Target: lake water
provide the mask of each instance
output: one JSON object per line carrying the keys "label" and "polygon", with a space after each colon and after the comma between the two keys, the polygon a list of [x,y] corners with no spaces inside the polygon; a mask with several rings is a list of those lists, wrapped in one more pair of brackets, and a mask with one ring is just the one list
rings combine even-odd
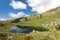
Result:
{"label": "lake water", "polygon": [[29,33],[33,31],[25,28],[22,28],[14,26],[12,27],[11,27],[9,31],[15,33]]}

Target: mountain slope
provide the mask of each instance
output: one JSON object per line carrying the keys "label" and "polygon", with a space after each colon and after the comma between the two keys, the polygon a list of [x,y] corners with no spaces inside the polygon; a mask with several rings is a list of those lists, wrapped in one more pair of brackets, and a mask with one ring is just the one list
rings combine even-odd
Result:
{"label": "mountain slope", "polygon": [[[0,32],[6,33],[10,35],[8,37],[10,37],[10,36],[15,36],[11,40],[23,40],[24,39],[24,36],[26,38],[26,35],[28,35],[27,38],[30,38],[31,40],[52,40],[53,39],[53,40],[60,40],[60,7],[53,9],[41,14],[35,14],[27,17],[18,18],[13,20],[9,20],[10,21],[0,22]],[[22,33],[18,33],[17,35],[16,33],[13,33],[8,30],[13,26],[15,26],[15,25],[21,27],[21,28],[27,28],[27,29],[33,30],[31,33],[27,34],[26,35]],[[33,37],[31,38],[31,37]],[[48,29],[48,30],[47,29]],[[47,31],[46,30],[47,30]],[[21,37],[21,38],[20,38]]]}
{"label": "mountain slope", "polygon": [[54,21],[58,19],[60,19],[60,6],[59,8],[53,9],[41,14],[37,14],[27,17],[21,19],[18,23],[19,25],[30,26],[41,26],[43,24],[49,23],[50,21]]}
{"label": "mountain slope", "polygon": [[[43,27],[52,23],[59,24],[60,22],[60,7],[53,9],[41,14],[36,14],[26,17],[16,19],[7,21],[6,22],[2,22],[3,25],[4,23],[4,27],[5,25],[8,30],[11,26],[17,25],[22,26],[33,26],[37,27],[40,26],[38,27],[42,26],[43,26]],[[0,24],[1,24],[1,23],[0,22]]]}

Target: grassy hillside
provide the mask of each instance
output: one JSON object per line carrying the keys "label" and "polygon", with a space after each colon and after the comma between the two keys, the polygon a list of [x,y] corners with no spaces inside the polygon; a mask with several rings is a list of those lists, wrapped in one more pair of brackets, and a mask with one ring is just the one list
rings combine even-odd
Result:
{"label": "grassy hillside", "polygon": [[[53,9],[41,14],[36,14],[26,17],[16,19],[3,22],[0,22],[0,32],[3,33],[1,32],[6,33],[7,33],[8,37],[7,38],[11,36],[13,36],[12,39],[7,39],[10,40],[24,40],[26,37],[27,39],[26,40],[30,40],[28,39],[33,40],[60,40],[60,7]],[[9,29],[13,26],[15,25],[22,26],[22,28],[26,28],[25,27],[28,29],[33,30],[32,32],[28,34],[18,33],[13,33],[9,32]],[[5,40],[3,39],[1,39],[0,37],[1,40]],[[45,30],[46,30],[46,31],[45,32]],[[28,35],[28,36],[27,37],[27,35]]]}

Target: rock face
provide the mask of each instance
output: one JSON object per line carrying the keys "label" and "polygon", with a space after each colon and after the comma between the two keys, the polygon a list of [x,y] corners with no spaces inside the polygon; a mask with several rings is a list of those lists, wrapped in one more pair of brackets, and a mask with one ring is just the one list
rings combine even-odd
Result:
{"label": "rock face", "polygon": [[50,37],[49,35],[50,40],[56,40],[55,37],[50,35]]}
{"label": "rock face", "polygon": [[34,38],[31,36],[26,36],[25,35],[24,40],[32,40]]}
{"label": "rock face", "polygon": [[0,33],[0,40],[7,40],[8,35],[5,33]]}

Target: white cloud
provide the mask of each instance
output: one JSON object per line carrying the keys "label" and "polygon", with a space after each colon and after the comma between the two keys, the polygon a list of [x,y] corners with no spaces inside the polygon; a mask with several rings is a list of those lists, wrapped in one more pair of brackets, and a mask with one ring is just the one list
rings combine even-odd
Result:
{"label": "white cloud", "polygon": [[0,18],[0,21],[6,21],[8,19],[2,18]]}
{"label": "white cloud", "polygon": [[49,10],[53,8],[55,8],[59,6],[60,6],[60,0],[27,0],[28,5],[31,7],[32,7],[32,11],[37,11],[38,13],[42,13]]}
{"label": "white cloud", "polygon": [[11,12],[10,14],[9,12],[9,16],[12,18],[19,18],[24,17],[29,15],[26,15],[26,14],[22,12],[18,12],[17,14]]}
{"label": "white cloud", "polygon": [[12,1],[10,4],[10,6],[11,6],[15,9],[26,9],[27,5],[22,2],[13,0]]}

